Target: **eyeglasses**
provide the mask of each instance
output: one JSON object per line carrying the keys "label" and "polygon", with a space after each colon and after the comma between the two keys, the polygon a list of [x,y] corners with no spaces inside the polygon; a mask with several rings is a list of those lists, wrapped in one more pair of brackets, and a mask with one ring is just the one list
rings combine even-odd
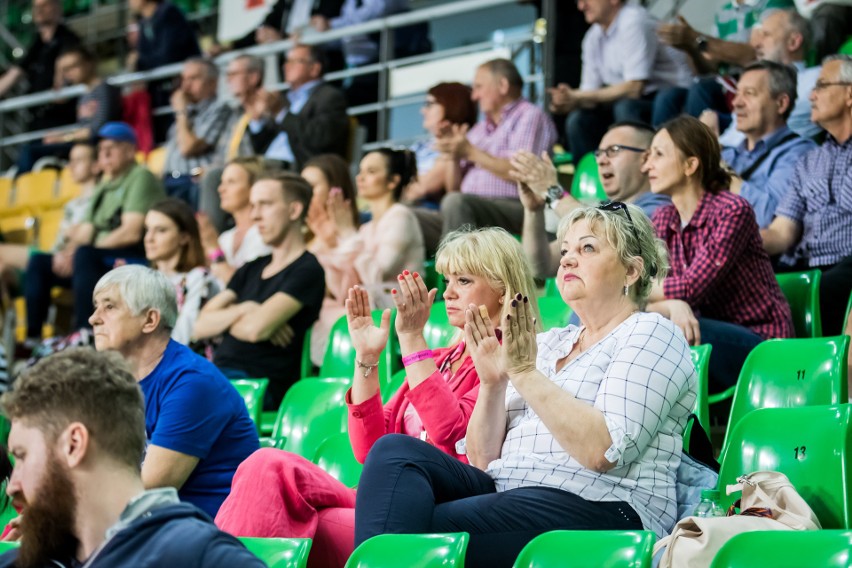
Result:
{"label": "eyeglasses", "polygon": [[831,86],[848,86],[852,85],[852,82],[846,81],[824,81],[818,80],[813,87],[813,91],[819,91]]}
{"label": "eyeglasses", "polygon": [[604,153],[608,159],[612,159],[623,150],[639,153],[643,153],[647,151],[647,149],[623,145],[613,145],[606,148],[599,148],[594,151],[594,156],[599,159]]}
{"label": "eyeglasses", "polygon": [[437,100],[430,100],[428,99],[424,101],[422,106],[425,108],[429,108],[434,105],[439,104]]}

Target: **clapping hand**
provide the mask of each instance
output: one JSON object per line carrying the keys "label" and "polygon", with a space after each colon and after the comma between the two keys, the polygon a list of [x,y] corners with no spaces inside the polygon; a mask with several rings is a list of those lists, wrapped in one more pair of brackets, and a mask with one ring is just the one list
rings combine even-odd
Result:
{"label": "clapping hand", "polygon": [[501,354],[501,366],[509,377],[535,370],[537,350],[536,337],[536,320],[527,297],[517,294],[511,301],[508,311],[502,323],[503,339]]}
{"label": "clapping hand", "polygon": [[498,387],[507,385],[507,378],[500,364],[500,356],[501,346],[496,336],[493,324],[485,306],[477,306],[471,303],[465,311],[465,323],[464,330],[465,344],[474,364],[481,384],[487,387]]}
{"label": "clapping hand", "polygon": [[449,155],[456,160],[466,158],[470,145],[467,139],[468,125],[464,124],[454,124],[437,136],[434,146],[437,151]]}
{"label": "clapping hand", "polygon": [[398,278],[400,290],[392,289],[392,295],[397,311],[395,323],[396,330],[398,335],[411,334],[421,334],[430,314],[431,308],[437,293],[437,289],[428,290],[422,278],[417,272],[411,273],[406,269]]}
{"label": "clapping hand", "polygon": [[345,302],[346,314],[350,336],[357,358],[367,364],[373,364],[377,362],[388,341],[390,324],[390,309],[383,310],[380,326],[376,326],[373,321],[367,292],[359,286],[355,286],[349,289],[348,296]]}

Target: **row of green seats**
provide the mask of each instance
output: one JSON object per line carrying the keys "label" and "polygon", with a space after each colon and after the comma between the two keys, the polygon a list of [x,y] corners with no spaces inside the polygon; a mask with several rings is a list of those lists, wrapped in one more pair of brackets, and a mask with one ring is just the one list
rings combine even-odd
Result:
{"label": "row of green seats", "polygon": [[[264,538],[240,537],[239,539],[249,551],[266,563],[269,568],[305,568],[312,543],[311,539],[279,538]],[[0,542],[0,554],[3,554],[20,546],[19,542]]]}

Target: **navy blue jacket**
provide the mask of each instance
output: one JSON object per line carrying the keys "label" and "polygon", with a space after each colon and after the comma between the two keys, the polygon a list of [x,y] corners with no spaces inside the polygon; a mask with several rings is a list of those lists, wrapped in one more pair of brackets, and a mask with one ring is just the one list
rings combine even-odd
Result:
{"label": "navy blue jacket", "polygon": [[[264,568],[266,564],[253,555],[234,537],[217,529],[208,516],[192,505],[184,502],[155,509],[144,514],[114,536],[96,556],[91,568],[129,567],[146,568],[173,566],[183,568],[231,567]],[[78,568],[82,565],[73,559],[57,559],[44,568]],[[14,568],[17,549],[0,556],[0,568]]]}

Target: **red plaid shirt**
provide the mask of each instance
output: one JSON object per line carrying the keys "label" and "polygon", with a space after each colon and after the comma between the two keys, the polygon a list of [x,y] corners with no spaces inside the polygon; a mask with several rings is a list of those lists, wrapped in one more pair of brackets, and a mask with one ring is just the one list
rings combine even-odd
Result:
{"label": "red plaid shirt", "polygon": [[763,248],[754,212],[749,204],[744,198],[725,191],[718,194],[705,193],[689,223],[682,228],[680,216],[673,205],[661,207],[652,218],[658,235],[665,242],[669,250],[671,270],[663,285],[666,298],[683,300],[691,306],[698,316],[734,323],[747,328],[766,339],[795,337],[790,309],[775,278],[768,255]]}

